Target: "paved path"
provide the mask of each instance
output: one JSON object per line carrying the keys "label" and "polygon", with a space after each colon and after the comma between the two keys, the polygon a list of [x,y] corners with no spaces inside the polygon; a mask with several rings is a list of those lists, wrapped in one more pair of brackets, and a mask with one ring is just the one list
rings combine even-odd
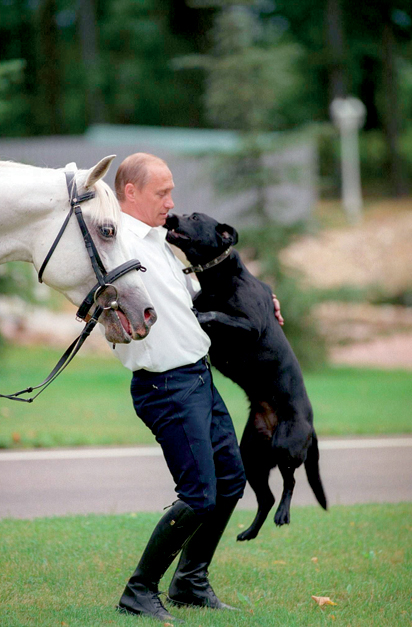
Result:
{"label": "paved path", "polygon": [[[177,496],[159,447],[128,447],[122,448],[68,449],[27,451],[5,451],[0,453],[0,517],[30,518],[43,516],[96,513],[118,513],[138,511],[160,511]],[[325,439],[320,441],[321,455],[321,473],[330,505],[375,502],[412,501],[412,437],[395,438]],[[297,482],[292,506],[316,504],[302,467],[295,474]],[[256,505],[254,494],[248,486],[239,508],[255,510]],[[281,493],[280,473],[275,469],[271,476],[271,485],[278,501]]]}

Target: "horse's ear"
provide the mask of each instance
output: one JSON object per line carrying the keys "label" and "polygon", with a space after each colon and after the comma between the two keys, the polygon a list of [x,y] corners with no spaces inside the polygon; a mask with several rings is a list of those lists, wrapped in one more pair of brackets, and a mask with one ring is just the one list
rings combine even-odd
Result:
{"label": "horse's ear", "polygon": [[216,228],[217,232],[222,236],[223,242],[231,245],[235,245],[238,241],[238,234],[236,230],[232,227],[226,224],[219,224]]}
{"label": "horse's ear", "polygon": [[100,161],[92,168],[87,172],[84,186],[87,190],[95,184],[95,183],[106,175],[109,169],[112,162],[117,155],[111,155],[104,158]]}

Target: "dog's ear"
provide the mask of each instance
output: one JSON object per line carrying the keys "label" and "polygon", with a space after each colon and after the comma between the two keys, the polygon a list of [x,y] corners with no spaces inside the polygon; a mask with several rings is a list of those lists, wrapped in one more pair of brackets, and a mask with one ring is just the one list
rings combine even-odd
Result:
{"label": "dog's ear", "polygon": [[217,224],[216,230],[221,236],[224,243],[230,245],[235,245],[238,241],[238,234],[236,230],[232,227],[226,224]]}

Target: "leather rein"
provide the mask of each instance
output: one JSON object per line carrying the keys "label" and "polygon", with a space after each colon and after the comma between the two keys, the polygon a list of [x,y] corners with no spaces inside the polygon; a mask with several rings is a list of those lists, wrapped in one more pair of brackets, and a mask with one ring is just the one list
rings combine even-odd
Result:
{"label": "leather rein", "polygon": [[[66,182],[69,196],[70,210],[64,221],[62,226],[43,262],[38,274],[38,281],[42,282],[43,273],[67,226],[73,213],[77,219],[83,238],[97,281],[81,304],[76,314],[76,318],[84,321],[94,303],[95,309],[80,335],[75,339],[45,380],[40,384],[9,395],[0,394],[0,398],[5,398],[16,401],[31,403],[39,396],[70,363],[94,328],[103,311],[108,309],[117,310],[119,306],[117,288],[111,283],[132,270],[139,270],[145,273],[146,269],[136,258],[122,264],[111,271],[107,272],[85,222],[80,205],[83,202],[95,198],[95,192],[91,191],[78,195],[74,172],[66,171]],[[107,307],[103,307],[97,303],[97,298],[108,288],[112,288],[115,295]],[[31,393],[36,390],[40,390],[33,397],[27,398],[21,398],[22,395]]]}

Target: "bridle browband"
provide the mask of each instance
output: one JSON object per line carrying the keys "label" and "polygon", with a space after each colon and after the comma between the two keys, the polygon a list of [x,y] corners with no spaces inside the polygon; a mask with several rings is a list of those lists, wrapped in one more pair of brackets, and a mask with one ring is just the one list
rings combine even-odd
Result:
{"label": "bridle browband", "polygon": [[193,266],[189,266],[183,269],[183,273],[188,274],[193,272],[196,273],[200,273],[217,265],[226,259],[230,254],[232,250],[232,246],[227,249],[220,255],[206,264]]}
{"label": "bridle browband", "polygon": [[[76,314],[76,318],[84,321],[94,303],[95,309],[80,335],[74,340],[46,379],[40,384],[9,395],[0,394],[0,398],[31,403],[38,397],[70,363],[94,328],[103,311],[109,309],[115,310],[119,309],[117,289],[112,283],[133,269],[145,272],[146,270],[136,258],[122,264],[111,271],[107,272],[83,217],[80,203],[95,198],[95,191],[90,191],[78,196],[75,178],[75,172],[65,171],[66,180],[69,196],[70,210],[64,221],[62,226],[43,262],[38,274],[38,281],[42,282],[43,273],[65,230],[73,213],[77,219],[90,260],[97,279],[97,283],[93,287],[81,304]],[[112,288],[114,292],[114,297],[106,308],[99,305],[96,299],[108,288]],[[30,393],[38,389],[40,390],[32,398],[20,398],[22,394]]]}

